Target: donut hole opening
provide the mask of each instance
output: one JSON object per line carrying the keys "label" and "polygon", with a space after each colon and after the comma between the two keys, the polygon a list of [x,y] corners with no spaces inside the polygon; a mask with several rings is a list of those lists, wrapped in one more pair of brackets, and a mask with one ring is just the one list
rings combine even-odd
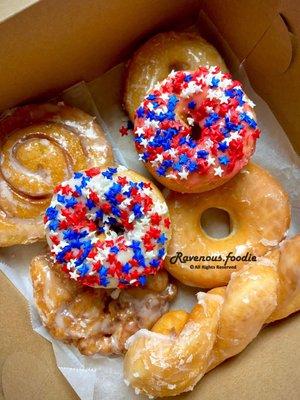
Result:
{"label": "donut hole opening", "polygon": [[196,123],[192,126],[191,127],[191,131],[190,135],[193,140],[198,141],[201,137],[201,129],[200,125]]}
{"label": "donut hole opening", "polygon": [[232,222],[229,214],[226,210],[218,208],[207,208],[202,214],[200,220],[200,225],[203,231],[210,237],[216,239],[220,239],[228,237],[232,231]]}
{"label": "donut hole opening", "polygon": [[202,131],[202,129],[198,122],[194,122],[192,125],[189,121],[188,118],[191,118],[191,116],[187,114],[179,113],[178,117],[183,123],[191,129],[190,136],[194,141],[196,141],[200,140]]}
{"label": "donut hole opening", "polygon": [[189,69],[187,64],[183,62],[178,62],[180,61],[169,64],[168,68],[169,72],[176,71],[182,71],[187,70]]}
{"label": "donut hole opening", "polygon": [[[117,223],[110,226],[110,231],[112,231],[116,233],[118,235],[123,235],[125,231],[124,227],[121,224]],[[103,222],[100,220],[96,220],[95,223],[98,226],[99,230],[99,231],[96,232],[97,236],[102,236],[103,234],[101,230],[100,229],[103,225]]]}
{"label": "donut hole opening", "polygon": [[113,231],[119,235],[120,235],[124,234],[125,230],[123,226],[121,224],[117,223],[113,225],[111,225],[110,230]]}

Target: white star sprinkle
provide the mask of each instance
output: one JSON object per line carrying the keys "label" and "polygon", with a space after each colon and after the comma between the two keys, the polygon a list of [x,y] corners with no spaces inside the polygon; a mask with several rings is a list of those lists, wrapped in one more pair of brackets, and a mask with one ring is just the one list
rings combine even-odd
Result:
{"label": "white star sprinkle", "polygon": [[178,174],[182,180],[186,180],[188,176],[189,172],[185,169],[184,169],[180,172],[178,172]]}
{"label": "white star sprinkle", "polygon": [[143,188],[143,193],[147,196],[151,196],[152,195],[152,191],[151,187],[147,187]]}
{"label": "white star sprinkle", "polygon": [[163,156],[160,152],[160,154],[157,154],[155,161],[159,162],[157,163],[162,163],[163,161]]}
{"label": "white star sprinkle", "polygon": [[253,108],[256,106],[254,102],[247,98],[247,102],[250,107]]}
{"label": "white star sprinkle", "polygon": [[156,115],[160,115],[162,112],[163,114],[168,112],[168,110],[167,106],[162,106],[160,107],[155,109],[155,113]]}
{"label": "white star sprinkle", "polygon": [[149,217],[145,217],[141,219],[141,223],[145,225],[148,225],[150,222],[150,218]]}
{"label": "white star sprinkle", "polygon": [[207,92],[207,98],[210,100],[214,100],[212,99],[216,98],[215,92],[214,91],[209,89]]}
{"label": "white star sprinkle", "polygon": [[158,165],[157,160],[156,162],[156,158],[155,160],[151,160],[150,163],[153,167],[157,167]]}
{"label": "white star sprinkle", "polygon": [[118,235],[116,232],[108,230],[106,233],[106,237],[110,239],[115,239],[119,236]]}
{"label": "white star sprinkle", "polygon": [[215,176],[219,176],[221,177],[223,173],[224,172],[220,166],[216,168],[214,168],[214,174]]}
{"label": "white star sprinkle", "polygon": [[150,101],[147,105],[148,110],[153,111],[154,107],[152,103]]}
{"label": "white star sprinkle", "polygon": [[160,125],[160,122],[155,120],[152,120],[150,124],[150,128],[151,127],[155,129],[158,129]]}
{"label": "white star sprinkle", "polygon": [[190,126],[193,126],[194,124],[194,119],[190,117],[187,117],[187,121]]}
{"label": "white star sprinkle", "polygon": [[99,239],[95,236],[94,235],[91,239],[91,243],[93,244],[97,243]]}
{"label": "white star sprinkle", "polygon": [[131,213],[128,219],[128,222],[131,223],[134,221],[135,217],[134,213]]}
{"label": "white star sprinkle", "polygon": [[140,127],[135,130],[135,134],[138,136],[140,136],[144,134],[144,131],[142,127]]}
{"label": "white star sprinkle", "polygon": [[76,260],[72,259],[67,263],[67,269],[69,270],[75,268],[75,261]]}
{"label": "white star sprinkle", "polygon": [[95,255],[94,260],[97,261],[103,262],[105,259],[105,257],[99,252]]}
{"label": "white star sprinkle", "polygon": [[160,97],[161,99],[165,101],[169,99],[169,94],[167,93],[162,93]]}
{"label": "white star sprinkle", "polygon": [[87,274],[90,276],[96,275],[98,272],[96,270],[92,270]]}
{"label": "white star sprinkle", "polygon": [[147,128],[151,127],[151,121],[148,117],[144,122],[145,127],[147,127]]}
{"label": "white star sprinkle", "polygon": [[220,72],[214,74],[215,78],[220,80],[221,81],[224,74],[220,71]]}
{"label": "white star sprinkle", "polygon": [[215,158],[213,158],[210,154],[206,160],[208,165],[208,166],[215,165]]}
{"label": "white star sprinkle", "polygon": [[142,139],[140,143],[142,146],[146,148],[148,144],[148,140],[146,139]]}
{"label": "white star sprinkle", "polygon": [[177,151],[173,148],[171,148],[168,153],[171,157],[175,157],[177,155]]}
{"label": "white star sprinkle", "polygon": [[[62,221],[66,220],[66,216],[65,216],[61,214],[61,215],[58,216],[58,220],[61,221]],[[52,202],[51,204],[53,204]]]}
{"label": "white star sprinkle", "polygon": [[205,142],[205,146],[208,148],[211,148],[213,145],[213,141],[211,139],[207,139]]}
{"label": "white star sprinkle", "polygon": [[224,139],[223,142],[227,144],[228,145],[233,139],[230,137],[228,137]]}
{"label": "white star sprinkle", "polygon": [[107,215],[103,215],[102,221],[104,222],[102,223],[105,223],[109,221],[109,216]]}
{"label": "white star sprinkle", "polygon": [[56,254],[60,252],[62,249],[61,243],[57,244],[59,245],[53,245],[52,248],[52,252]]}
{"label": "white star sprinkle", "polygon": [[219,100],[220,98],[220,103],[223,104],[227,103],[229,99],[230,98],[223,93],[222,96],[220,96]]}
{"label": "white star sprinkle", "polygon": [[230,85],[232,84],[232,81],[229,79],[226,78],[220,81],[218,86],[223,89],[225,89]]}
{"label": "white star sprinkle", "polygon": [[191,96],[196,93],[202,92],[202,88],[198,85],[197,86],[196,82],[190,81],[188,84],[187,88],[183,89],[181,93],[181,95],[183,98],[187,98]]}
{"label": "white star sprinkle", "polygon": [[231,133],[230,138],[232,140],[236,140],[241,138],[241,135],[236,131],[235,131]]}
{"label": "white star sprinkle", "polygon": [[165,176],[169,179],[176,179],[177,177],[175,174],[171,173],[170,173]]}
{"label": "white star sprinkle", "polygon": [[156,204],[155,202],[154,208],[154,212],[156,212],[160,215],[166,214],[168,211],[168,209],[166,203],[161,203],[157,202]]}
{"label": "white star sprinkle", "polygon": [[127,199],[123,200],[121,204],[125,206],[128,206],[130,204],[131,200],[130,198],[125,198]]}
{"label": "white star sprinkle", "polygon": [[70,272],[69,277],[70,275],[70,278],[75,280],[76,282],[79,276],[80,278],[80,276],[75,269],[74,271]]}
{"label": "white star sprinkle", "polygon": [[102,250],[103,256],[103,257],[107,258],[108,254],[109,256],[110,250],[109,248],[105,248]]}

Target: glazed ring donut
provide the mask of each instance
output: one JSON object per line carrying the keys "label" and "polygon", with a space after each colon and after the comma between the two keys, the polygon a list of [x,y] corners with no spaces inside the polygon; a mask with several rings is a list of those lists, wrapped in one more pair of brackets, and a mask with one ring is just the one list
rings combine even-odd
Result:
{"label": "glazed ring donut", "polygon": [[74,171],[99,166],[112,165],[114,161],[111,148],[106,139],[104,133],[93,117],[78,109],[60,104],[34,104],[10,110],[0,117],[0,247],[29,243],[44,238],[43,214],[50,202],[54,187],[60,182],[70,177]]}
{"label": "glazed ring donut", "polygon": [[30,268],[34,297],[38,311],[44,325],[54,338],[75,345],[82,354],[88,355],[99,354],[104,355],[119,354],[123,353],[125,349],[124,345],[127,338],[141,328],[151,328],[158,318],[168,310],[169,302],[175,298],[177,290],[174,284],[169,283],[167,271],[162,271],[150,277],[146,286],[142,288],[133,288],[125,290],[116,290],[96,289],[84,287],[78,283],[69,279],[60,269],[58,265],[53,263],[49,257],[44,255],[33,258]]}
{"label": "glazed ring donut", "polygon": [[256,140],[260,133],[258,128],[253,110],[254,105],[244,93],[239,82],[232,80],[230,75],[220,72],[218,67],[213,66],[208,68],[202,67],[193,72],[173,72],[152,90],[148,94],[137,110],[134,125],[135,144],[140,157],[149,171],[158,181],[171,190],[187,193],[196,193],[210,190],[223,184],[229,180],[245,166],[254,151]]}
{"label": "glazed ring donut", "polygon": [[153,88],[156,83],[165,79],[172,70],[195,70],[201,66],[218,65],[223,71],[227,71],[226,65],[219,54],[216,49],[196,33],[182,32],[168,32],[158,34],[149,40],[137,50],[128,65],[124,99],[125,107],[133,122],[135,111],[141,103],[149,90]]}
{"label": "glazed ring donut", "polygon": [[115,168],[110,167],[106,169],[95,168],[75,173],[73,178],[60,184],[55,190],[55,194],[49,207],[46,211],[44,220],[47,238],[54,261],[61,265],[62,270],[68,273],[69,277],[85,285],[96,287],[112,288],[145,285],[148,275],[154,274],[161,269],[166,253],[166,249],[169,239],[169,231],[170,223],[168,209],[164,199],[158,189],[147,179],[124,167],[119,166]]}
{"label": "glazed ring donut", "polygon": [[[172,237],[168,249],[168,255],[166,259],[166,267],[169,272],[180,281],[187,285],[205,288],[211,288],[227,284],[232,273],[241,268],[246,262],[250,262],[249,256],[262,256],[274,246],[278,245],[285,236],[290,224],[290,207],[288,197],[279,184],[266,170],[254,164],[250,163],[233,179],[221,187],[206,193],[189,195],[170,192],[166,199],[169,209],[172,225]],[[204,211],[211,208],[215,208],[227,211],[230,217],[231,233],[227,237],[219,239],[213,238],[207,235],[200,225],[200,218]],[[201,257],[197,259],[188,259],[192,256]],[[241,259],[244,255],[248,259]],[[240,258],[235,260],[232,256]]]}

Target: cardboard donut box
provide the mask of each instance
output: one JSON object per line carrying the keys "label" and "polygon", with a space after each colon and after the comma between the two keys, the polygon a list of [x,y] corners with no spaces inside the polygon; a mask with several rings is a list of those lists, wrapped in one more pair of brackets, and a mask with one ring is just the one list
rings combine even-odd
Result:
{"label": "cardboard donut box", "polygon": [[[214,44],[222,54],[222,47],[213,31],[217,31],[245,68],[254,89],[268,104],[289,137],[294,149],[300,153],[300,136],[298,131],[300,122],[300,59],[299,47],[300,23],[300,3],[295,0],[202,0],[108,0],[0,0],[0,106],[1,110],[34,100],[48,99],[79,81],[91,81],[118,63],[127,59],[135,48],[147,38],[157,32],[197,23],[204,36]],[[300,334],[300,313],[265,328],[245,351],[220,366],[203,378],[194,391],[179,397],[183,399],[278,400],[284,399],[295,400],[300,399]],[[79,398],[57,368],[51,344],[32,331],[26,301],[1,272],[0,275],[0,374],[0,397],[7,400],[74,399]]]}

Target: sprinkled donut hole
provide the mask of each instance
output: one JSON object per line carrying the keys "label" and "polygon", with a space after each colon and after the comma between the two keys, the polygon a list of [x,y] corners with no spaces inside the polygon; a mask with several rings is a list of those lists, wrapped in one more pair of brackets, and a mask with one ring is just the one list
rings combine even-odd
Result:
{"label": "sprinkled donut hole", "polygon": [[170,235],[169,231],[170,223],[168,208],[159,190],[149,181],[134,172],[124,167],[102,169],[95,168],[75,173],[71,179],[57,186],[50,206],[46,211],[44,219],[46,234],[54,262],[60,264],[63,271],[67,273],[70,278],[92,287],[121,288],[132,286],[142,286],[146,284],[147,275],[152,275],[161,269],[166,253],[166,248]]}
{"label": "sprinkled donut hole", "polygon": [[255,144],[260,132],[257,127],[256,118],[253,110],[254,104],[246,95],[242,89],[240,82],[232,80],[230,74],[221,72],[219,66],[201,67],[194,72],[174,71],[163,81],[155,86],[148,94],[136,112],[134,126],[135,143],[139,156],[153,176],[166,187],[174,191],[195,193],[210,190],[223,184],[239,172],[248,162],[255,148]]}

